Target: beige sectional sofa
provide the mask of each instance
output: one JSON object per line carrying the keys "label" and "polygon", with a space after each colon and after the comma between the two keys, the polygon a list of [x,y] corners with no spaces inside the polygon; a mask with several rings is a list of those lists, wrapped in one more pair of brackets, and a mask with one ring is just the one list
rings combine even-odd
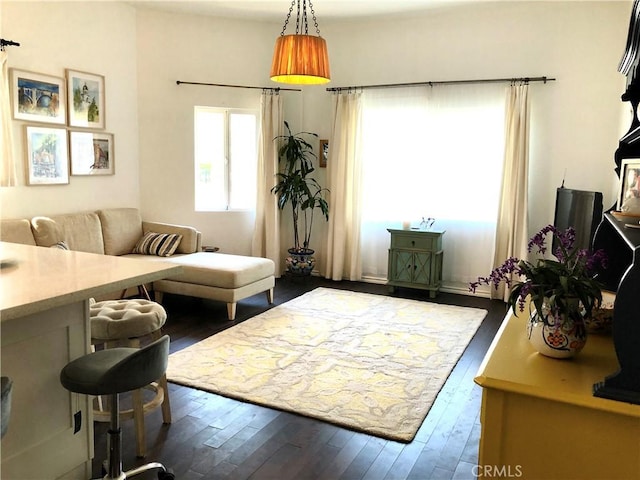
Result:
{"label": "beige sectional sofa", "polygon": [[[5,219],[0,222],[0,241],[47,247],[59,245],[77,251],[176,263],[183,267],[182,274],[155,282],[152,286],[156,301],[162,302],[162,293],[180,294],[226,302],[229,320],[235,319],[237,302],[250,296],[265,292],[269,303],[273,303],[274,274],[275,266],[272,260],[262,258],[201,251],[201,233],[193,227],[143,221],[137,208],[115,208],[48,217],[35,217],[31,219]],[[133,253],[136,246],[144,235],[151,232],[162,234],[176,234],[179,241],[174,253],[167,257],[150,254]]]}

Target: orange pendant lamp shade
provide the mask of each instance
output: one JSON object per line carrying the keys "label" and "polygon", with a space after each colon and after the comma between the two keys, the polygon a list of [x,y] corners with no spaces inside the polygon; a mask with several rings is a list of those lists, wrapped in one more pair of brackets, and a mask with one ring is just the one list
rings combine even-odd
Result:
{"label": "orange pendant lamp shade", "polygon": [[[280,37],[276,41],[270,75],[271,81],[294,84],[324,84],[330,82],[330,73],[327,47],[326,42],[321,36],[314,10],[311,0],[296,0],[292,0]],[[297,9],[295,34],[284,35],[296,5]],[[316,30],[317,36],[308,35],[310,21],[307,14],[307,1],[311,12],[312,20]]]}
{"label": "orange pendant lamp shade", "polygon": [[270,77],[275,82],[298,84],[324,84],[330,82],[330,69],[326,42],[322,37],[303,34],[291,34],[278,37],[275,45]]}

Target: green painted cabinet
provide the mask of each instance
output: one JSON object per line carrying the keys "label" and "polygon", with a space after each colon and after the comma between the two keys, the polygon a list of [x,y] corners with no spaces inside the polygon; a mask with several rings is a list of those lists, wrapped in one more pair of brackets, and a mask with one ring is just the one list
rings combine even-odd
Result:
{"label": "green painted cabinet", "polygon": [[430,298],[435,298],[436,294],[440,288],[442,281],[442,264],[443,260],[442,243],[442,238],[445,232],[434,230],[411,230],[387,229],[391,236],[388,257],[388,284],[391,292],[395,291],[395,287],[405,287],[429,290]]}

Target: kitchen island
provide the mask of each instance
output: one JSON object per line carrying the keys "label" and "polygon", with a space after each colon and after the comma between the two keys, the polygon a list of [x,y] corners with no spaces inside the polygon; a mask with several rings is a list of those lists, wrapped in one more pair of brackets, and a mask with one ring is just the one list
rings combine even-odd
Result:
{"label": "kitchen island", "polygon": [[0,478],[21,479],[90,478],[93,453],[93,427],[91,402],[87,396],[67,392],[59,382],[59,372],[69,361],[90,352],[89,299],[181,273],[181,267],[162,262],[153,262],[50,248],[0,242],[0,298],[1,374],[13,379],[12,409],[8,431],[2,442]]}

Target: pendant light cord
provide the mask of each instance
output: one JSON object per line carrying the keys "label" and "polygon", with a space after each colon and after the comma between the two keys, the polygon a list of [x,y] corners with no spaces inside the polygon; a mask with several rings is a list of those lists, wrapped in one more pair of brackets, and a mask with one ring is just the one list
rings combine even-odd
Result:
{"label": "pendant light cord", "polygon": [[[292,0],[289,10],[282,29],[281,36],[284,36],[292,14],[294,7],[297,3],[296,27],[295,33],[300,35],[304,27],[304,34],[308,36],[308,21],[306,0],[302,0],[302,12],[301,14],[300,0]],[[320,32],[319,27],[312,2],[309,0],[309,8],[312,14],[312,18],[317,35],[320,36]]]}

